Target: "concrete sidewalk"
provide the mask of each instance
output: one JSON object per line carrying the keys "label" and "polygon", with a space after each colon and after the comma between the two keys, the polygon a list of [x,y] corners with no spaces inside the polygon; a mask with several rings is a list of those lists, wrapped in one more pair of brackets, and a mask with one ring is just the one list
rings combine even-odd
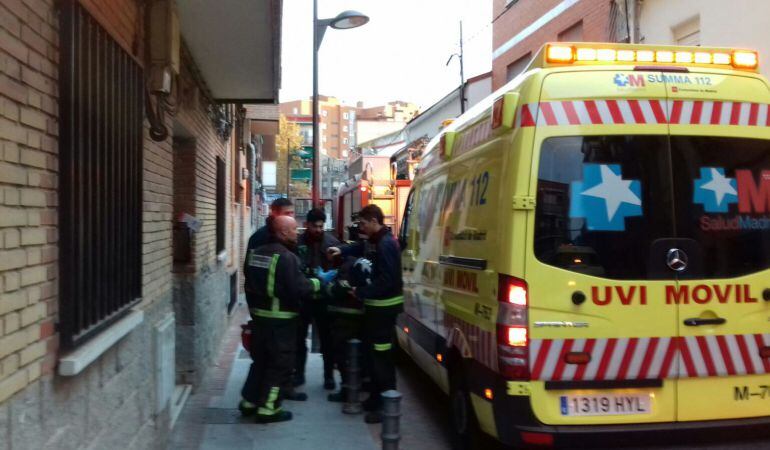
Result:
{"label": "concrete sidewalk", "polygon": [[190,450],[243,449],[293,450],[300,449],[350,449],[363,450],[380,448],[379,437],[380,426],[364,424],[362,415],[349,416],[341,413],[341,405],[326,401],[327,392],[322,387],[322,362],[320,354],[309,354],[307,372],[308,383],[301,389],[309,395],[308,402],[284,402],[284,408],[294,413],[294,420],[277,424],[257,424],[251,419],[241,418],[237,406],[240,399],[240,391],[251,362],[249,355],[240,345],[240,324],[248,320],[245,305],[239,305],[225,338],[217,365],[211,369],[204,382],[189,399],[174,429],[169,448]]}

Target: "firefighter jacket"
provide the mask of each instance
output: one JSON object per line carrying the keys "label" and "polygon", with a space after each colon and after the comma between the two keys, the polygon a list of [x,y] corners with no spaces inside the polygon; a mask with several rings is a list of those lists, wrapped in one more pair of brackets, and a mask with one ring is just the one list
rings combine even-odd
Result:
{"label": "firefighter jacket", "polygon": [[303,303],[311,303],[315,295],[320,289],[320,282],[314,278],[307,279],[301,270],[302,264],[298,257],[284,245],[278,242],[271,242],[253,249],[249,249],[247,256],[245,276],[246,281],[245,288],[250,310],[253,317],[258,317],[274,319],[292,319],[298,316]]}
{"label": "firefighter jacket", "polygon": [[315,240],[310,237],[306,231],[298,238],[298,248],[297,252],[307,269],[312,270],[320,266],[325,271],[333,268],[327,257],[326,252],[329,247],[335,247],[340,245],[339,240],[329,233],[323,232],[321,239]]}
{"label": "firefighter jacket", "polygon": [[[250,237],[247,246],[247,255],[253,250],[272,241],[270,235],[269,226],[266,224],[255,231]],[[249,263],[248,255],[244,262],[244,274],[248,272]],[[266,219],[271,221],[271,216]]]}
{"label": "firefighter jacket", "polygon": [[356,296],[363,301],[366,307],[380,307],[401,306],[403,302],[403,285],[401,269],[400,249],[398,243],[388,228],[384,227],[378,233],[370,237],[368,243],[361,241],[341,247],[342,255],[346,256],[365,257],[372,262],[372,276],[370,284],[356,288]]}

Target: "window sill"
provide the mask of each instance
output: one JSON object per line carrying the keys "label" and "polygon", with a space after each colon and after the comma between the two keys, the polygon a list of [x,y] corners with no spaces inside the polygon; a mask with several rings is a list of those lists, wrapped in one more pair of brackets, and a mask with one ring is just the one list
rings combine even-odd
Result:
{"label": "window sill", "polygon": [[58,368],[58,374],[62,376],[76,376],[108,350],[117,342],[128,334],[142,323],[144,318],[144,311],[133,310],[127,316],[120,320],[74,351],[60,358]]}

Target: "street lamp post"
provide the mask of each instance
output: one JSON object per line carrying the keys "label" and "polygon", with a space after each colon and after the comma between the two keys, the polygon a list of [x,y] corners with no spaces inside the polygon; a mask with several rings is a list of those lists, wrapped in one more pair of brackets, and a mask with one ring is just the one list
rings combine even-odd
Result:
{"label": "street lamp post", "polygon": [[318,19],[317,8],[317,0],[314,0],[313,5],[313,111],[312,115],[313,129],[313,156],[312,179],[312,205],[320,208],[320,172],[319,123],[318,116],[319,112],[318,101],[318,52],[327,27],[330,26],[336,29],[349,29],[358,27],[367,23],[369,19],[365,14],[351,10],[345,11],[330,19]]}

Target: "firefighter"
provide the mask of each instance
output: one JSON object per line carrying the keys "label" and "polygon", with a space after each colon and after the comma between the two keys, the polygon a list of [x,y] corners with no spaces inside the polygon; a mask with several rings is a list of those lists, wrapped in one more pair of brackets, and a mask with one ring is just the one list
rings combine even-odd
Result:
{"label": "firefighter", "polygon": [[342,379],[342,388],[337,392],[329,394],[327,399],[332,402],[344,402],[347,396],[348,377],[347,368],[347,346],[350,339],[360,339],[364,311],[363,304],[353,293],[353,288],[364,286],[370,283],[371,277],[371,262],[364,258],[348,257],[339,269],[339,277],[327,287],[328,295],[330,299],[327,308],[328,313],[331,319],[331,334],[334,360]]}
{"label": "firefighter", "polygon": [[248,242],[247,251],[254,249],[269,242],[270,238],[270,232],[269,230],[271,221],[278,216],[287,216],[294,217],[295,213],[293,204],[289,198],[277,198],[270,204],[270,213],[266,220],[266,224],[253,233]]}
{"label": "firefighter", "polygon": [[288,388],[295,363],[296,342],[299,312],[303,302],[312,302],[314,296],[320,289],[320,280],[306,278],[301,271],[301,262],[293,251],[297,243],[296,221],[290,216],[275,216],[271,224],[271,242],[249,251],[247,256],[246,287],[247,298],[252,318],[252,329],[251,354],[253,361],[249,376],[251,382],[247,382],[242,391],[244,401],[256,405],[257,421],[261,423],[278,422],[291,420],[293,414],[280,408],[282,399],[295,400],[307,400],[305,393],[295,393]]}
{"label": "firefighter", "polygon": [[[293,203],[287,198],[277,198],[270,204],[270,214],[266,220],[266,224],[253,233],[248,242],[243,271],[245,279],[245,289],[248,302],[251,294],[249,290],[249,260],[248,256],[250,252],[265,244],[271,242],[272,238],[271,226],[274,219],[279,216],[285,216],[294,217],[294,211]],[[257,388],[253,386],[256,382],[256,376],[257,366],[252,363],[243,388],[244,392],[249,391],[253,391]],[[248,416],[256,413],[257,405],[243,398],[238,407],[244,416]],[[250,322],[247,327],[253,328],[253,324]]]}
{"label": "firefighter", "polygon": [[[329,318],[326,309],[325,295],[321,295],[312,305],[312,308],[306,308],[302,315],[299,327],[297,357],[294,379],[294,386],[305,384],[305,368],[307,357],[307,339],[309,324],[313,322],[319,337],[324,369],[324,389],[331,390],[335,389],[333,351],[331,342]],[[327,249],[332,246],[337,246],[341,243],[332,235],[324,231],[324,227],[326,220],[326,214],[320,208],[313,208],[307,213],[305,225],[306,230],[298,239],[298,253],[306,268],[306,273],[315,274],[316,269],[329,270],[331,265],[326,256]]]}
{"label": "firefighter", "polygon": [[395,339],[395,326],[396,318],[403,310],[403,287],[401,271],[400,251],[398,243],[384,223],[383,211],[375,204],[365,206],[359,213],[359,227],[361,232],[367,236],[373,250],[365,254],[365,246],[363,241],[340,247],[331,247],[328,252],[329,257],[346,256],[368,257],[372,264],[371,284],[360,287],[352,288],[352,292],[364,305],[363,325],[364,351],[367,357],[368,372],[371,377],[370,396],[364,403],[364,408],[367,412],[364,420],[368,423],[380,423],[382,419],[382,404],[381,393],[396,388],[396,376],[392,353]]}

